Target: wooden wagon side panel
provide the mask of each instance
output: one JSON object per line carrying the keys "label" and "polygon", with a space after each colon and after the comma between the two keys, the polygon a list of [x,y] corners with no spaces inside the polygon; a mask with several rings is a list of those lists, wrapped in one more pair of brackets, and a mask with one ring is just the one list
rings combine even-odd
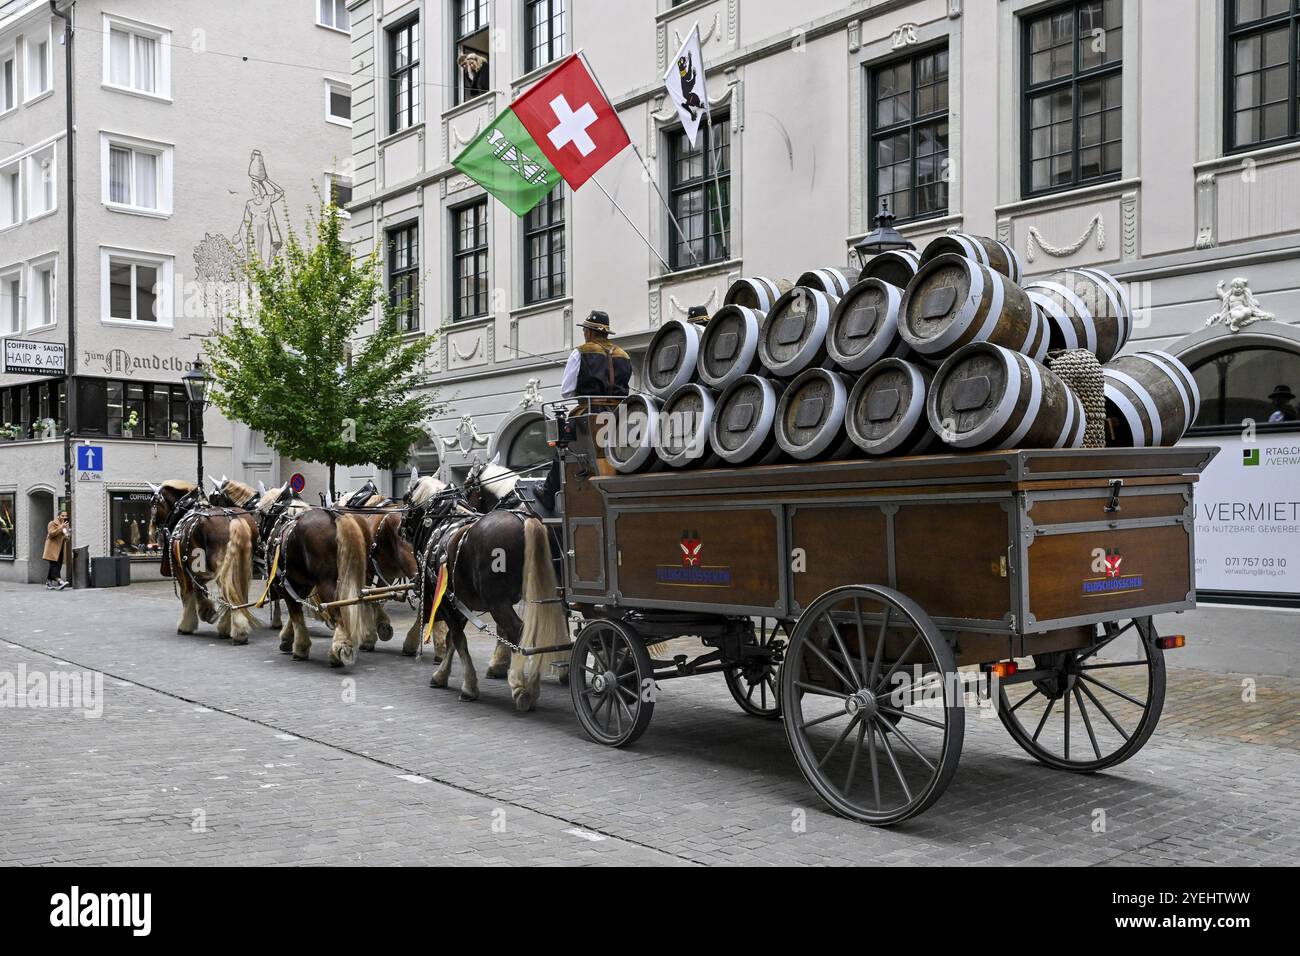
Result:
{"label": "wooden wagon side panel", "polygon": [[791,590],[794,603],[792,610],[797,613],[827,590],[849,583],[889,584],[891,579],[889,556],[888,508],[856,501],[841,506],[790,506],[789,511],[791,552],[790,557]]}
{"label": "wooden wagon side panel", "polygon": [[900,503],[894,519],[894,545],[897,589],[919,603],[937,623],[944,619],[978,622],[1005,622],[1013,612],[1011,571],[1008,561],[1013,534],[1010,494],[999,500],[938,500]]}
{"label": "wooden wagon side panel", "polygon": [[664,500],[652,506],[610,509],[617,551],[618,592],[621,603],[651,607],[713,607],[723,613],[775,613],[784,607],[784,536],[779,505],[729,506],[717,503],[707,508],[679,508]]}

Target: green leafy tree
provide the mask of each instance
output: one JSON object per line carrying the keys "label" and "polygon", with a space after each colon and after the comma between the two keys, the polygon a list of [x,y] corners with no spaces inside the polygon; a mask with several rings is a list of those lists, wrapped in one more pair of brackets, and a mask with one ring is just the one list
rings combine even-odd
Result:
{"label": "green leafy tree", "polygon": [[[412,446],[426,436],[421,425],[441,409],[423,371],[423,362],[435,339],[431,335],[407,341],[398,325],[403,302],[392,302],[384,291],[377,250],[364,259],[355,259],[342,236],[341,216],[334,203],[322,203],[319,217],[309,224],[305,242],[290,228],[280,253],[268,264],[253,256],[245,267],[251,293],[247,305],[235,310],[225,331],[204,342],[211,364],[213,401],[224,415],[264,434],[269,445],[284,456],[328,465],[331,501],[336,496],[335,467],[373,463],[389,468],[404,460]],[[362,338],[357,333],[376,315],[374,332]]]}

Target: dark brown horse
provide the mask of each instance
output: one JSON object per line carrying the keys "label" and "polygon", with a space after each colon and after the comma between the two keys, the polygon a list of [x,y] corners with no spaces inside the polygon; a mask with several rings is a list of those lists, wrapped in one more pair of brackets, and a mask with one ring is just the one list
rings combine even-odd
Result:
{"label": "dark brown horse", "polygon": [[[537,519],[517,511],[496,511],[480,516],[456,500],[463,495],[431,477],[420,479],[407,495],[408,510],[403,521],[403,532],[412,540],[420,562],[418,623],[430,631],[435,622],[444,622],[448,629],[448,651],[429,682],[433,687],[445,687],[454,655],[460,656],[464,670],[460,698],[470,701],[478,697],[477,675],[469,655],[465,631],[467,612],[489,612],[497,626],[498,640],[522,648],[551,647],[567,642],[569,628],[559,600],[546,529]],[[512,654],[508,679],[517,710],[532,710],[539,696],[542,655]],[[440,574],[446,575],[446,594],[434,610],[434,602]],[[522,622],[514,610],[520,600],[527,602]]]}
{"label": "dark brown horse", "polygon": [[[150,532],[162,545],[162,575],[175,578],[184,608],[176,630],[187,635],[196,632],[200,620],[216,624],[218,635],[231,638],[233,644],[245,644],[256,621],[247,609],[256,523],[252,514],[240,508],[211,506],[193,484],[173,479],[154,486],[150,510]],[[209,593],[209,584],[216,582],[221,600],[214,602]]]}
{"label": "dark brown horse", "polygon": [[[353,515],[362,521],[367,533],[367,583],[372,587],[384,587],[415,579],[418,569],[413,547],[401,534],[403,503],[377,494],[372,483],[360,493],[340,496],[335,504],[338,510]],[[372,605],[374,620],[374,634],[361,642],[361,650],[374,650],[375,639],[387,642],[393,635],[392,623],[381,602]],[[400,593],[391,600],[402,600]]]}
{"label": "dark brown horse", "polygon": [[359,601],[368,576],[367,561],[371,541],[365,524],[356,516],[331,509],[311,508],[299,499],[291,499],[287,484],[264,494],[258,506],[266,537],[267,554],[271,555],[271,587],[273,595],[286,601],[290,618],[281,634],[280,650],[292,653],[294,660],[307,660],[311,644],[303,613],[304,604],[323,613],[335,628],[328,661],[333,666],[346,666],[354,663],[357,649],[368,637],[373,648],[374,617],[371,606]]}

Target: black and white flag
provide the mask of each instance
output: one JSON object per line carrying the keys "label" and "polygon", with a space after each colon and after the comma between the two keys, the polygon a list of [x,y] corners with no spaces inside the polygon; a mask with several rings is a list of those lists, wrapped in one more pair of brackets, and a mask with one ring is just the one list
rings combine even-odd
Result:
{"label": "black and white flag", "polygon": [[695,147],[699,129],[709,112],[709,105],[698,25],[696,22],[664,76],[665,86],[678,111],[690,144]]}

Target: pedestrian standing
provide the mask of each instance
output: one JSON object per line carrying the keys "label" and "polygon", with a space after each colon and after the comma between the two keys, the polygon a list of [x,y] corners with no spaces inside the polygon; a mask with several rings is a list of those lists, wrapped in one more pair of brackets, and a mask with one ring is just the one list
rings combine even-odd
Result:
{"label": "pedestrian standing", "polygon": [[42,557],[48,562],[48,568],[46,588],[53,590],[63,590],[71,585],[61,577],[61,569],[64,559],[64,555],[70,535],[70,529],[67,512],[60,512],[56,519],[50,522],[47,527],[47,536]]}

